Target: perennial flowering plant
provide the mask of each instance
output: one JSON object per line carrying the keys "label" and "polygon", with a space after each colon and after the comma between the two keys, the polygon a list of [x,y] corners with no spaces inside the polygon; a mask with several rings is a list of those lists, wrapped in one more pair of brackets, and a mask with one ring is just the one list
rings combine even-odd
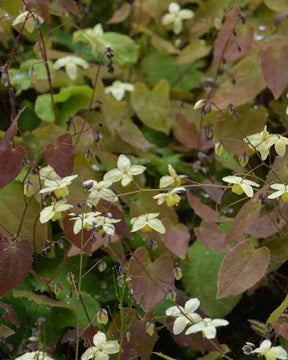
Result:
{"label": "perennial flowering plant", "polygon": [[288,143],[287,134],[287,5],[280,1],[190,1],[107,1],[107,20],[95,0],[20,1],[0,3],[1,79],[4,106],[0,148],[0,324],[1,358],[59,360],[155,359],[243,359],[259,357],[266,360],[287,359],[287,219],[288,181],[286,147]]}

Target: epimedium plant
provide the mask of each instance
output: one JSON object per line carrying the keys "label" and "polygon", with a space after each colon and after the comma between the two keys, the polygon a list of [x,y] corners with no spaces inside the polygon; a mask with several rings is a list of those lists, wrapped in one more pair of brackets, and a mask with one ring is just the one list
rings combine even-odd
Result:
{"label": "epimedium plant", "polygon": [[[84,24],[94,0],[77,3],[71,0],[40,1],[24,0],[11,3],[0,2],[2,52],[1,69],[2,89],[9,102],[9,120],[3,131],[0,146],[0,233],[1,357],[9,359],[151,359],[245,359],[259,356],[268,360],[287,359],[286,264],[288,253],[286,242],[288,186],[286,145],[287,115],[287,4],[282,1],[201,1],[124,1],[105,25],[99,18],[90,26]],[[249,314],[242,309],[266,288],[262,302],[268,305],[264,313],[254,306]],[[235,339],[238,312],[246,329]],[[278,277],[284,282],[279,291],[273,280]],[[167,337],[173,340],[173,347],[167,346]]]}

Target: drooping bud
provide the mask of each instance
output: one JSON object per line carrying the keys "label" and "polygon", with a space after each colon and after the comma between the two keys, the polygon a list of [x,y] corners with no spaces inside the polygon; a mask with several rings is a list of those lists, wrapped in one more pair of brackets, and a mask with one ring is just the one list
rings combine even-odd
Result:
{"label": "drooping bud", "polygon": [[206,102],[206,101],[205,99],[201,99],[199,100],[195,103],[193,108],[194,110],[199,109],[205,106]]}
{"label": "drooping bud", "polygon": [[34,195],[34,189],[32,184],[29,180],[25,182],[24,185],[24,194],[26,197],[30,197]]}
{"label": "drooping bud", "polygon": [[205,129],[207,139],[211,139],[213,136],[213,132],[211,127],[210,126],[209,124]]}
{"label": "drooping bud", "polygon": [[155,331],[155,323],[151,321],[147,321],[149,322],[146,322],[145,329],[146,333],[150,336],[154,336],[153,335]]}
{"label": "drooping bud", "polygon": [[116,280],[119,287],[123,287],[124,283],[125,283],[125,279],[124,275],[119,275]]}
{"label": "drooping bud", "polygon": [[71,284],[75,281],[75,277],[73,273],[71,272],[69,272],[66,276],[66,281]]}
{"label": "drooping bud", "polygon": [[107,265],[105,261],[100,261],[97,267],[98,271],[101,272],[105,271],[107,267]]}
{"label": "drooping bud", "polygon": [[101,308],[97,313],[97,322],[100,324],[106,325],[107,324],[109,319],[107,311],[103,308]]}
{"label": "drooping bud", "polygon": [[54,290],[53,291],[57,298],[58,295],[59,296],[62,290],[62,288],[60,284],[58,283],[57,282],[54,286]]}
{"label": "drooping bud", "polygon": [[250,355],[253,350],[255,350],[256,346],[252,343],[250,342],[246,342],[244,346],[242,348],[244,354],[246,355]]}
{"label": "drooping bud", "polygon": [[219,156],[221,156],[224,150],[223,144],[222,141],[218,141],[220,142],[216,142],[214,146],[214,150],[216,155]]}
{"label": "drooping bud", "polygon": [[169,300],[170,300],[174,302],[176,301],[176,293],[175,291],[171,289],[171,290],[168,291],[166,295],[166,299]]}
{"label": "drooping bud", "polygon": [[179,266],[176,266],[173,270],[173,274],[175,279],[178,280],[180,280],[181,279],[183,275],[182,270]]}
{"label": "drooping bud", "polygon": [[238,160],[241,166],[244,167],[248,164],[249,160],[249,156],[244,152],[245,153],[240,154],[238,158]]}

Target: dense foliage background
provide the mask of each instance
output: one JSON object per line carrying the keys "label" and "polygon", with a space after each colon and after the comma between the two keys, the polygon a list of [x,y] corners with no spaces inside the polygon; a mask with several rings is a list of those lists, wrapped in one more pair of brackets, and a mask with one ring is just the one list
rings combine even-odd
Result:
{"label": "dense foliage background", "polygon": [[[262,132],[266,125],[271,134],[287,135],[288,35],[288,3],[284,0],[178,0],[179,7],[193,12],[194,16],[182,21],[184,28],[176,32],[172,24],[163,24],[163,16],[168,13],[170,0],[78,0],[0,0],[0,57],[1,73],[0,96],[0,297],[0,358],[13,359],[26,351],[45,350],[55,359],[79,359],[98,330],[120,343],[122,351],[114,359],[191,359],[214,360],[224,357],[239,360],[248,358],[241,349],[247,340],[258,346],[261,339],[270,339],[288,350],[287,293],[288,278],[287,199],[267,200],[271,183],[288,184],[288,156],[272,149],[266,159],[247,142],[247,136]],[[125,154],[133,164],[145,166],[146,170],[125,188],[114,182],[112,188],[120,200],[113,203],[102,198],[94,207],[103,214],[120,220],[113,236],[87,228],[75,235],[70,215],[63,213],[56,221],[40,222],[40,212],[50,204],[50,198],[39,192],[42,188],[40,169],[50,164],[61,178],[74,174],[78,175],[69,188],[67,200],[74,208],[68,211],[79,214],[87,210],[86,195],[81,182],[91,179],[100,181],[108,171],[115,168],[120,154]],[[217,338],[210,341],[198,333],[192,336],[172,334],[173,318],[166,317],[165,310],[174,304],[183,305],[188,298],[198,298],[201,302],[199,313],[202,317],[226,318],[230,325],[217,330]],[[178,173],[186,176],[179,206],[158,205],[152,197],[160,192],[158,179],[168,174],[168,164]],[[148,213],[158,213],[167,232],[131,232],[130,219]],[[234,174],[251,179],[261,185],[252,198],[236,194],[221,178]],[[130,85],[122,95],[112,90],[116,79]],[[68,56],[76,56],[85,62],[71,68],[74,58],[67,59],[59,68],[56,62]],[[109,321],[101,321],[101,309],[107,310]],[[24,10],[28,12],[18,24],[16,19]]]}

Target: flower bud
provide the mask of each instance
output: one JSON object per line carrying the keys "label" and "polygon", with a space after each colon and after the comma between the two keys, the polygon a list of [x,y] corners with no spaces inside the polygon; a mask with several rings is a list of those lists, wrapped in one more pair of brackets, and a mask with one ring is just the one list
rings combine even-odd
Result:
{"label": "flower bud", "polygon": [[176,292],[174,290],[170,290],[167,292],[166,299],[169,300],[170,300],[174,302],[176,301]]}
{"label": "flower bud", "polygon": [[145,326],[146,330],[145,330],[146,332],[150,337],[153,336],[155,329],[155,323],[150,321],[148,321]]}
{"label": "flower bud", "polygon": [[216,142],[214,146],[214,150],[216,155],[219,156],[221,156],[224,150],[223,144],[222,141],[218,141],[220,142]]}
{"label": "flower bud", "polygon": [[241,166],[244,167],[248,164],[249,160],[249,156],[244,152],[245,153],[240,154],[238,158],[238,160]]}
{"label": "flower bud", "polygon": [[69,272],[66,276],[66,281],[71,284],[75,281],[75,277],[73,273],[71,272]]}
{"label": "flower bud", "polygon": [[178,280],[180,280],[181,279],[183,275],[182,270],[179,266],[176,266],[173,270],[173,274],[175,279]]}
{"label": "flower bud", "polygon": [[30,197],[34,195],[34,189],[32,184],[29,180],[25,182],[24,185],[24,194],[26,197]]}
{"label": "flower bud", "polygon": [[125,280],[124,275],[119,275],[116,280],[119,287],[123,287],[123,286],[125,282]]}
{"label": "flower bud", "polygon": [[54,286],[54,291],[53,291],[57,298],[58,295],[59,296],[62,290],[62,288],[60,284],[58,283],[57,282]]}
{"label": "flower bud", "polygon": [[246,355],[250,355],[250,354],[256,347],[253,343],[249,342],[246,342],[244,346],[242,348],[244,354]]}
{"label": "flower bud", "polygon": [[97,322],[100,324],[106,325],[107,324],[109,319],[107,311],[103,308],[101,308],[97,313]]}
{"label": "flower bud", "polygon": [[203,107],[205,105],[206,101],[205,99],[201,99],[199,100],[195,103],[193,108],[194,110],[199,109]]}
{"label": "flower bud", "polygon": [[213,136],[213,132],[211,127],[210,126],[209,124],[205,129],[207,139],[211,139]]}
{"label": "flower bud", "polygon": [[98,271],[101,272],[105,271],[107,267],[107,265],[105,261],[100,261],[97,267]]}

